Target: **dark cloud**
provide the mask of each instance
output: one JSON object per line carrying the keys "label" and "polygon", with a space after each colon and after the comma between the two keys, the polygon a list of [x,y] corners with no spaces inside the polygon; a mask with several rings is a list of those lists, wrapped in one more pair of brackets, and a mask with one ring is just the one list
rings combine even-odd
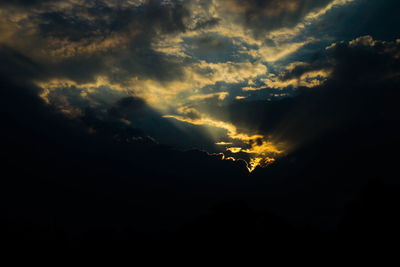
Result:
{"label": "dark cloud", "polygon": [[220,20],[219,18],[210,18],[212,19],[202,20],[198,21],[194,27],[193,30],[195,30],[206,29],[211,28],[219,24]]}
{"label": "dark cloud", "polygon": [[[294,142],[298,142],[303,138],[311,140],[322,132],[362,118],[366,119],[370,116],[375,119],[387,109],[394,109],[389,104],[390,97],[385,100],[389,95],[393,96],[397,94],[396,88],[400,71],[398,54],[400,49],[397,41],[391,42],[378,41],[369,36],[364,36],[349,42],[339,42],[332,45],[324,52],[316,55],[313,60],[305,64],[300,64],[280,74],[280,81],[298,79],[306,72],[328,69],[332,71],[325,83],[312,89],[306,88],[299,88],[297,96],[265,104],[261,102],[244,102],[236,103],[232,109],[233,113],[230,119],[240,124],[240,121],[252,124],[254,128],[260,127],[268,132],[276,131],[278,135],[285,136]],[[382,105],[385,101],[389,101],[387,106],[383,107],[381,111],[377,111],[378,106]],[[263,118],[255,117],[251,120],[251,114],[262,114]],[[394,111],[387,111],[390,115]]]}
{"label": "dark cloud", "polygon": [[331,45],[323,52],[314,56],[309,62],[298,64],[286,71],[280,73],[280,80],[285,81],[293,79],[300,79],[301,76],[309,72],[324,70],[333,70],[329,77],[330,83],[337,82],[346,84],[347,87],[353,84],[368,84],[373,83],[394,78],[399,75],[400,71],[399,59],[400,53],[400,45],[399,41],[383,41],[375,40],[370,36],[363,36],[351,41],[347,42],[342,41]]}
{"label": "dark cloud", "polygon": [[143,116],[146,111],[148,112],[149,108],[146,104],[144,100],[139,98],[134,97],[130,96],[132,97],[125,97],[119,100],[118,101],[114,106],[108,109],[108,114],[116,118],[130,118],[139,116]]}
{"label": "dark cloud", "polygon": [[310,12],[324,7],[333,0],[313,1],[300,1],[286,0],[282,1],[276,0],[248,0],[244,1],[234,0],[228,0],[227,4],[235,13],[239,14],[244,24],[248,27],[252,29],[257,36],[261,35],[261,34],[278,28],[295,26],[303,18]]}
{"label": "dark cloud", "polygon": [[400,43],[397,41],[390,42],[382,41],[376,41],[370,36],[365,36],[356,39],[348,43],[341,42],[336,44],[328,49],[328,51],[335,60],[335,71],[333,78],[347,80],[350,82],[366,83],[377,82],[385,79],[389,79],[399,75],[400,67],[399,57],[400,55]]}
{"label": "dark cloud", "polygon": [[50,0],[11,0],[2,0],[1,2],[0,0],[0,5],[3,5],[8,6],[6,5],[14,6],[29,7],[36,6],[47,3],[51,2],[55,2],[64,1],[62,0],[54,0],[56,1]]}
{"label": "dark cloud", "polygon": [[237,61],[244,60],[240,57],[236,55],[239,47],[233,44],[231,39],[221,36],[217,34],[208,34],[199,37],[188,39],[187,42],[191,49],[187,49],[186,53],[196,59],[203,60],[210,62],[218,63],[231,61],[233,60]]}
{"label": "dark cloud", "polygon": [[394,26],[399,24],[400,20],[396,12],[400,7],[400,3],[394,0],[370,1],[366,0],[360,0],[356,1],[353,1],[351,8],[343,8],[334,12],[327,13],[319,22],[314,25],[310,25],[309,29],[307,30],[308,34],[324,36],[328,35],[338,40],[352,40],[356,36],[361,36],[370,35],[379,40],[393,40],[399,37],[400,31]]}
{"label": "dark cloud", "polygon": [[3,77],[7,77],[7,79],[19,80],[22,82],[46,75],[45,73],[44,67],[16,50],[4,45],[0,45],[0,54],[2,63],[0,67],[1,72]]}
{"label": "dark cloud", "polygon": [[[18,39],[12,39],[8,42],[18,42],[22,53],[35,59],[48,68],[53,76],[68,78],[78,82],[84,82],[93,81],[97,76],[102,75],[118,81],[129,79],[136,76],[149,77],[153,79],[166,80],[173,79],[182,75],[182,63],[152,49],[152,41],[165,35],[186,31],[185,21],[189,15],[187,8],[179,1],[172,1],[167,4],[157,1],[148,1],[141,5],[117,5],[111,2],[98,1],[94,2],[85,2],[81,5],[73,5],[63,8],[56,3],[51,4],[39,2],[29,4],[37,6],[34,13],[24,2],[13,3],[19,5],[27,15],[27,19],[22,20],[20,30],[14,33],[14,37],[29,40],[29,46],[24,47],[24,42]],[[113,73],[111,69],[118,69],[118,73]],[[27,32],[29,27],[35,30]]]}
{"label": "dark cloud", "polygon": [[208,51],[215,50],[223,50],[227,48],[224,43],[216,38],[214,38],[210,36],[204,36],[206,37],[199,38],[197,41],[197,45],[199,50],[204,50]]}

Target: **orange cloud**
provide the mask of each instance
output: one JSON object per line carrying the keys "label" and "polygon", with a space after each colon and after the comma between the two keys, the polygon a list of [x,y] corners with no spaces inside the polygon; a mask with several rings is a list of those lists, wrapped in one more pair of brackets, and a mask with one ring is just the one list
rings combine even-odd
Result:
{"label": "orange cloud", "polygon": [[[283,144],[279,144],[279,147],[271,141],[266,139],[265,135],[255,134],[252,135],[239,132],[237,128],[232,124],[227,122],[216,120],[202,114],[196,118],[178,115],[165,115],[164,118],[170,118],[195,125],[201,125],[220,128],[227,130],[227,137],[235,141],[235,145],[234,147],[228,146],[234,143],[232,142],[216,142],[217,145],[227,146],[226,151],[235,154],[240,152],[248,154],[249,160],[247,163],[248,169],[251,173],[257,166],[264,167],[274,162],[276,157],[284,153]],[[243,160],[239,157],[233,156],[228,159]],[[182,114],[186,112],[181,109]]]}

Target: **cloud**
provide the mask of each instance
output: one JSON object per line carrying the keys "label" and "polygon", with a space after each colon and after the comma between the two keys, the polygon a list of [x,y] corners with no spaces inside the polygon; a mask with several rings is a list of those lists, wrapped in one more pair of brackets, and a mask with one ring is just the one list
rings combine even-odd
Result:
{"label": "cloud", "polygon": [[[300,75],[296,77],[293,73],[298,69],[282,73],[277,77],[271,74],[270,77],[260,80],[265,83],[265,86],[258,89],[272,88],[275,89],[284,89],[289,87],[293,88],[306,87],[310,88],[318,86],[322,84],[328,79],[331,74],[331,70],[329,69],[312,70],[304,72]],[[251,88],[243,88],[243,90],[256,90],[250,87]]]}
{"label": "cloud", "polygon": [[[337,42],[331,45],[322,53],[318,53],[308,62],[294,62],[285,67],[284,71],[277,75],[272,75],[268,78],[261,80],[265,83],[258,87],[242,88],[246,90],[258,90],[272,88],[281,90],[288,86],[297,88],[298,92],[291,97],[269,102],[264,104],[252,101],[242,101],[232,104],[229,117],[233,119],[232,123],[240,127],[245,127],[249,129],[263,129],[263,132],[288,143],[288,149],[294,149],[300,146],[305,146],[320,136],[339,129],[350,127],[348,124],[358,120],[365,121],[379,120],[380,113],[377,109],[389,95],[396,95],[397,82],[400,76],[399,41],[378,41],[369,36],[363,36],[347,42]],[[263,114],[257,117],[253,114]],[[388,115],[394,111],[387,111]]]}
{"label": "cloud", "polygon": [[108,112],[109,114],[118,118],[124,118],[134,116],[140,116],[140,112],[144,109],[146,108],[146,104],[144,100],[136,97],[130,96],[129,97],[121,98],[116,104],[116,105],[109,109]]}
{"label": "cloud", "polygon": [[394,41],[383,41],[375,40],[370,36],[363,36],[346,43],[347,42],[337,42],[328,47],[327,50],[330,55],[334,60],[335,70],[333,74],[335,79],[342,79],[352,83],[355,82],[364,83],[380,81],[380,80],[393,78],[399,75],[399,57],[400,43],[398,40]]}
{"label": "cloud", "polygon": [[193,101],[204,100],[212,98],[218,98],[219,100],[223,100],[230,94],[227,92],[217,92],[219,93],[214,93],[202,95],[195,95],[188,98],[189,101]]}
{"label": "cloud", "polygon": [[297,51],[312,41],[311,39],[304,41],[300,42],[278,43],[271,45],[261,45],[258,49],[252,50],[246,50],[242,52],[248,54],[257,59],[261,59],[265,62],[274,62],[280,60],[293,53]]}
{"label": "cloud", "polygon": [[201,77],[199,80],[201,87],[218,82],[233,83],[237,83],[242,82],[248,79],[252,79],[258,76],[266,74],[268,68],[263,64],[259,62],[252,63],[250,62],[237,62],[215,63],[210,63],[202,61],[195,65],[195,75]]}
{"label": "cloud", "polygon": [[[216,120],[191,108],[185,107],[179,110],[184,115],[164,115],[164,118],[174,119],[178,121],[196,125],[219,128],[226,131],[226,136],[224,137],[229,139],[233,142],[225,142],[223,141],[215,143],[220,146],[226,146],[226,151],[231,153],[229,157],[225,157],[224,153],[222,153],[224,159],[237,161],[240,160],[245,160],[249,172],[253,172],[256,167],[264,167],[273,162],[275,157],[281,156],[284,152],[285,144],[281,143],[275,143],[265,136],[258,134],[250,134],[244,133],[238,129],[232,124],[227,122]],[[233,148],[232,144],[236,145]],[[241,152],[241,154],[235,155]]]}
{"label": "cloud", "polygon": [[[231,14],[237,14],[239,19],[247,26],[251,28],[256,36],[260,36],[270,31],[282,28],[290,28],[295,26],[304,19],[309,19],[312,17],[317,17],[324,13],[331,8],[332,2],[340,2],[338,1],[325,0],[323,1],[295,1],[291,0],[279,1],[272,0],[262,1],[252,0],[248,1],[228,0],[223,2]],[[340,1],[344,3],[348,1]]]}
{"label": "cloud", "polygon": [[194,30],[204,29],[213,27],[219,24],[220,20],[219,18],[212,18],[205,20],[201,20],[197,21],[193,29]]}
{"label": "cloud", "polygon": [[85,2],[79,5],[69,1],[60,1],[56,2],[37,3],[37,7],[34,12],[23,3],[15,3],[21,8],[17,9],[8,8],[2,11],[4,23],[12,26],[13,32],[8,32],[6,44],[17,48],[51,70],[53,76],[68,78],[78,82],[94,80],[99,75],[107,76],[119,82],[138,75],[162,80],[173,78],[180,74],[180,68],[177,62],[153,50],[151,44],[154,38],[187,30],[184,21],[188,15],[184,6],[177,2],[162,3],[158,1],[148,1],[141,3],[131,3],[118,6],[110,2]]}
{"label": "cloud", "polygon": [[[101,86],[126,92],[145,99],[148,104],[164,112],[169,108],[175,108],[189,101],[202,101],[204,96],[219,95],[222,101],[225,89],[211,91],[211,85],[216,87],[222,84],[235,85],[260,78],[269,74],[266,64],[281,60],[315,40],[308,37],[301,40],[283,40],[273,37],[268,40],[258,39],[248,32],[256,31],[258,20],[265,20],[268,29],[284,30],[295,21],[303,20],[313,12],[332,8],[331,4],[310,1],[306,2],[249,1],[245,2],[233,1],[142,1],[116,2],[112,1],[80,2],[66,0],[53,2],[49,1],[19,2],[4,5],[1,11],[3,15],[0,25],[4,25],[4,43],[12,47],[42,66],[46,71],[46,77],[36,80],[44,90],[43,97],[50,91],[51,83],[62,80],[83,90],[95,90]],[[304,77],[302,84],[317,85],[317,79],[310,80],[309,75]],[[271,87],[279,87],[278,81],[270,81]],[[290,16],[290,23],[286,21]],[[248,20],[242,20],[247,16]]]}
{"label": "cloud", "polygon": [[284,71],[277,75],[269,73],[269,77],[260,79],[264,84],[259,87],[244,87],[243,90],[250,91],[272,88],[277,89],[306,87],[310,88],[323,85],[325,81],[339,79],[342,81],[347,80],[348,83],[365,83],[382,79],[395,77],[399,74],[398,70],[399,46],[399,41],[393,41],[391,42],[374,40],[371,36],[363,36],[347,42],[340,42],[334,43],[326,48],[326,53],[315,58],[310,62],[293,62],[286,66]]}

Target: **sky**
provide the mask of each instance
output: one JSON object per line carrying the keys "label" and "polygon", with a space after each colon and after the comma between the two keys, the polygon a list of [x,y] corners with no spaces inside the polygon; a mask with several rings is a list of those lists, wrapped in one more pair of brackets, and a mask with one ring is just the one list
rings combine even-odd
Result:
{"label": "sky", "polygon": [[[238,195],[256,206],[261,206],[292,221],[303,221],[324,228],[335,227],[343,217],[345,204],[354,200],[371,180],[394,182],[386,173],[393,165],[388,153],[397,151],[397,129],[400,70],[400,2],[395,0],[211,0],[20,0],[0,2],[0,68],[1,88],[3,161],[11,168],[21,165],[23,174],[62,180],[61,184],[80,184],[82,180],[70,181],[71,177],[84,177],[83,187],[99,182],[93,190],[104,191],[110,178],[118,180],[112,189],[125,196],[118,184],[131,179],[139,199],[148,205],[137,209],[143,214],[153,205],[172,218],[164,227],[175,227],[184,209],[188,217],[223,199]],[[173,191],[192,206],[188,207],[169,198],[167,193],[158,194],[159,190]],[[344,179],[344,169],[350,167],[352,178],[351,183]],[[162,226],[142,220],[138,228]],[[170,199],[161,208],[157,206],[163,198]]]}
{"label": "sky", "polygon": [[[132,98],[132,105],[145,105],[156,114],[118,114],[120,122],[142,129],[151,137],[164,144],[174,145],[182,149],[197,148],[212,153],[221,153],[225,159],[235,160],[242,159],[247,160],[249,172],[260,166],[266,166],[291,148],[290,140],[280,139],[277,133],[259,131],[256,125],[252,127],[236,126],[226,115],[225,107],[237,102],[262,101],[272,101],[296,95],[299,88],[312,88],[320,86],[332,75],[333,67],[327,62],[319,66],[312,66],[309,61],[318,53],[327,56],[341,42],[374,46],[376,32],[367,32],[365,28],[373,18],[365,18],[363,13],[354,16],[354,10],[365,8],[371,1],[355,0],[315,1],[192,1],[6,1],[2,4],[1,43],[26,56],[45,70],[32,80],[41,90],[40,97],[49,105],[53,106],[67,116],[80,119],[87,107],[95,109],[99,116],[109,116],[103,112],[123,98]],[[198,132],[201,138],[191,137],[191,133],[180,133],[188,130]],[[375,3],[378,8],[390,8],[385,6],[396,3]],[[394,36],[381,36],[387,38],[394,45],[398,43]],[[165,123],[171,124],[180,130],[168,130]],[[351,20],[356,20],[355,16],[361,17],[354,27]]]}

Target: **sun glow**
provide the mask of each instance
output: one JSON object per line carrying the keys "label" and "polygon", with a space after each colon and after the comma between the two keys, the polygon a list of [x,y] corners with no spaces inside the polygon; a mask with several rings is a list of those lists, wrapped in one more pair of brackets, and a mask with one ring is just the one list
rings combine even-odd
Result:
{"label": "sun glow", "polygon": [[231,142],[221,141],[215,143],[216,145],[225,147],[225,152],[221,154],[223,160],[232,160],[234,161],[241,160],[245,161],[249,172],[253,172],[258,167],[265,167],[275,162],[277,158],[283,154],[285,150],[284,148],[284,144],[280,143],[275,143],[265,136],[260,134],[253,134],[253,135],[241,132],[232,124],[227,122],[216,120],[198,112],[197,113],[198,117],[194,118],[183,115],[165,115],[162,117],[174,119],[178,121],[201,126],[214,127],[226,130],[226,138],[230,138]]}

